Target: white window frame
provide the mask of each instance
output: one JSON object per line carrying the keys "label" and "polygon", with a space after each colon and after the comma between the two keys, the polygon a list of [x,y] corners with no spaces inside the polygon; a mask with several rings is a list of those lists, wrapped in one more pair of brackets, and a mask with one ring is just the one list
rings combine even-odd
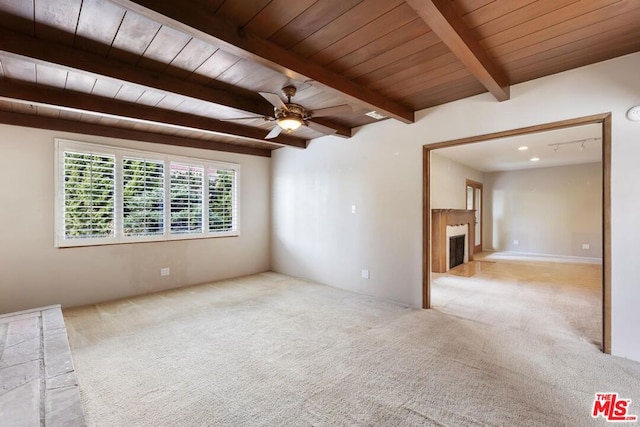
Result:
{"label": "white window frame", "polygon": [[[226,237],[236,237],[240,235],[240,164],[159,153],[56,138],[55,143],[55,160],[54,164],[55,176],[55,246],[59,248],[145,242],[151,242]],[[67,239],[65,231],[64,166],[64,151],[73,151],[81,153],[91,153],[115,156],[114,233],[109,237]],[[163,234],[147,236],[125,236],[123,228],[123,158],[159,161],[163,162],[164,177],[163,224]],[[170,203],[170,174],[171,162],[198,166],[202,166],[204,170],[202,188],[202,232],[171,234]],[[209,231],[209,205],[208,201],[209,169],[230,169],[235,171],[234,188],[235,205],[232,230],[213,232]]]}

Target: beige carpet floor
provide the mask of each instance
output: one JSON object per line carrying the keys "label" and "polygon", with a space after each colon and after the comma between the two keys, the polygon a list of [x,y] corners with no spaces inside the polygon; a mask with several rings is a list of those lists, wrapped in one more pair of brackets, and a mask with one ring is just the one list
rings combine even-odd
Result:
{"label": "beige carpet floor", "polygon": [[[416,426],[425,425],[448,426],[572,426],[607,425],[603,420],[590,417],[595,392],[615,392],[633,401],[630,412],[640,415],[640,363],[601,354],[594,342],[594,312],[582,287],[573,285],[561,290],[530,266],[528,279],[524,280],[500,262],[494,266],[470,278],[441,274],[433,283],[434,310],[410,309],[401,305],[271,273],[64,311],[87,422],[91,426]],[[573,306],[571,313],[557,313],[557,307]],[[555,302],[542,311],[537,303]]]}

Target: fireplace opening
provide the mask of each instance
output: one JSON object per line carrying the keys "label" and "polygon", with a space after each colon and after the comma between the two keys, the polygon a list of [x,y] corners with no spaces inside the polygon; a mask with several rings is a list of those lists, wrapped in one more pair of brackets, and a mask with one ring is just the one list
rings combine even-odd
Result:
{"label": "fireplace opening", "polygon": [[449,268],[452,268],[464,263],[465,247],[465,237],[464,233],[463,235],[451,236],[449,239],[450,243],[449,248]]}

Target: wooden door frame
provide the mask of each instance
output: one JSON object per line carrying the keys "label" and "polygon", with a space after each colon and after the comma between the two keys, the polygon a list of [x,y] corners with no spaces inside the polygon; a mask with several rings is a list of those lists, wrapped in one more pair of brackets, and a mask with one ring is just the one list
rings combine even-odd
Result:
{"label": "wooden door frame", "polygon": [[611,354],[611,113],[605,113],[560,121],[493,133],[430,144],[423,146],[423,282],[423,308],[427,309],[431,308],[430,281],[430,251],[431,229],[430,200],[430,165],[431,151],[441,148],[470,144],[496,139],[522,135],[598,123],[602,125],[602,231],[603,236],[602,313],[602,349],[604,353]]}
{"label": "wooden door frame", "polygon": [[[480,239],[475,241],[474,253],[478,253],[482,251],[483,239],[483,226],[484,222],[483,215],[484,207],[484,203],[481,199],[480,204],[480,211],[478,216],[480,219]],[[483,198],[484,192],[483,187],[483,183],[469,179],[465,179],[465,207],[467,204],[467,196],[466,192],[468,187],[472,187],[474,189],[473,198],[474,202],[474,206],[477,206],[476,202],[476,197],[475,190],[479,189],[481,193],[481,197]],[[475,223],[473,231],[475,234]]]}

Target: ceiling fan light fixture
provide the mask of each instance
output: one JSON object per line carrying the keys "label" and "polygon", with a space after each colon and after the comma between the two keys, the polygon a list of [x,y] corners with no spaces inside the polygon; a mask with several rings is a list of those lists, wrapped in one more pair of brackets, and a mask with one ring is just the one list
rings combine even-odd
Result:
{"label": "ceiling fan light fixture", "polygon": [[285,116],[277,119],[277,124],[284,130],[288,132],[293,131],[297,129],[303,124],[301,119],[297,117],[293,116]]}

